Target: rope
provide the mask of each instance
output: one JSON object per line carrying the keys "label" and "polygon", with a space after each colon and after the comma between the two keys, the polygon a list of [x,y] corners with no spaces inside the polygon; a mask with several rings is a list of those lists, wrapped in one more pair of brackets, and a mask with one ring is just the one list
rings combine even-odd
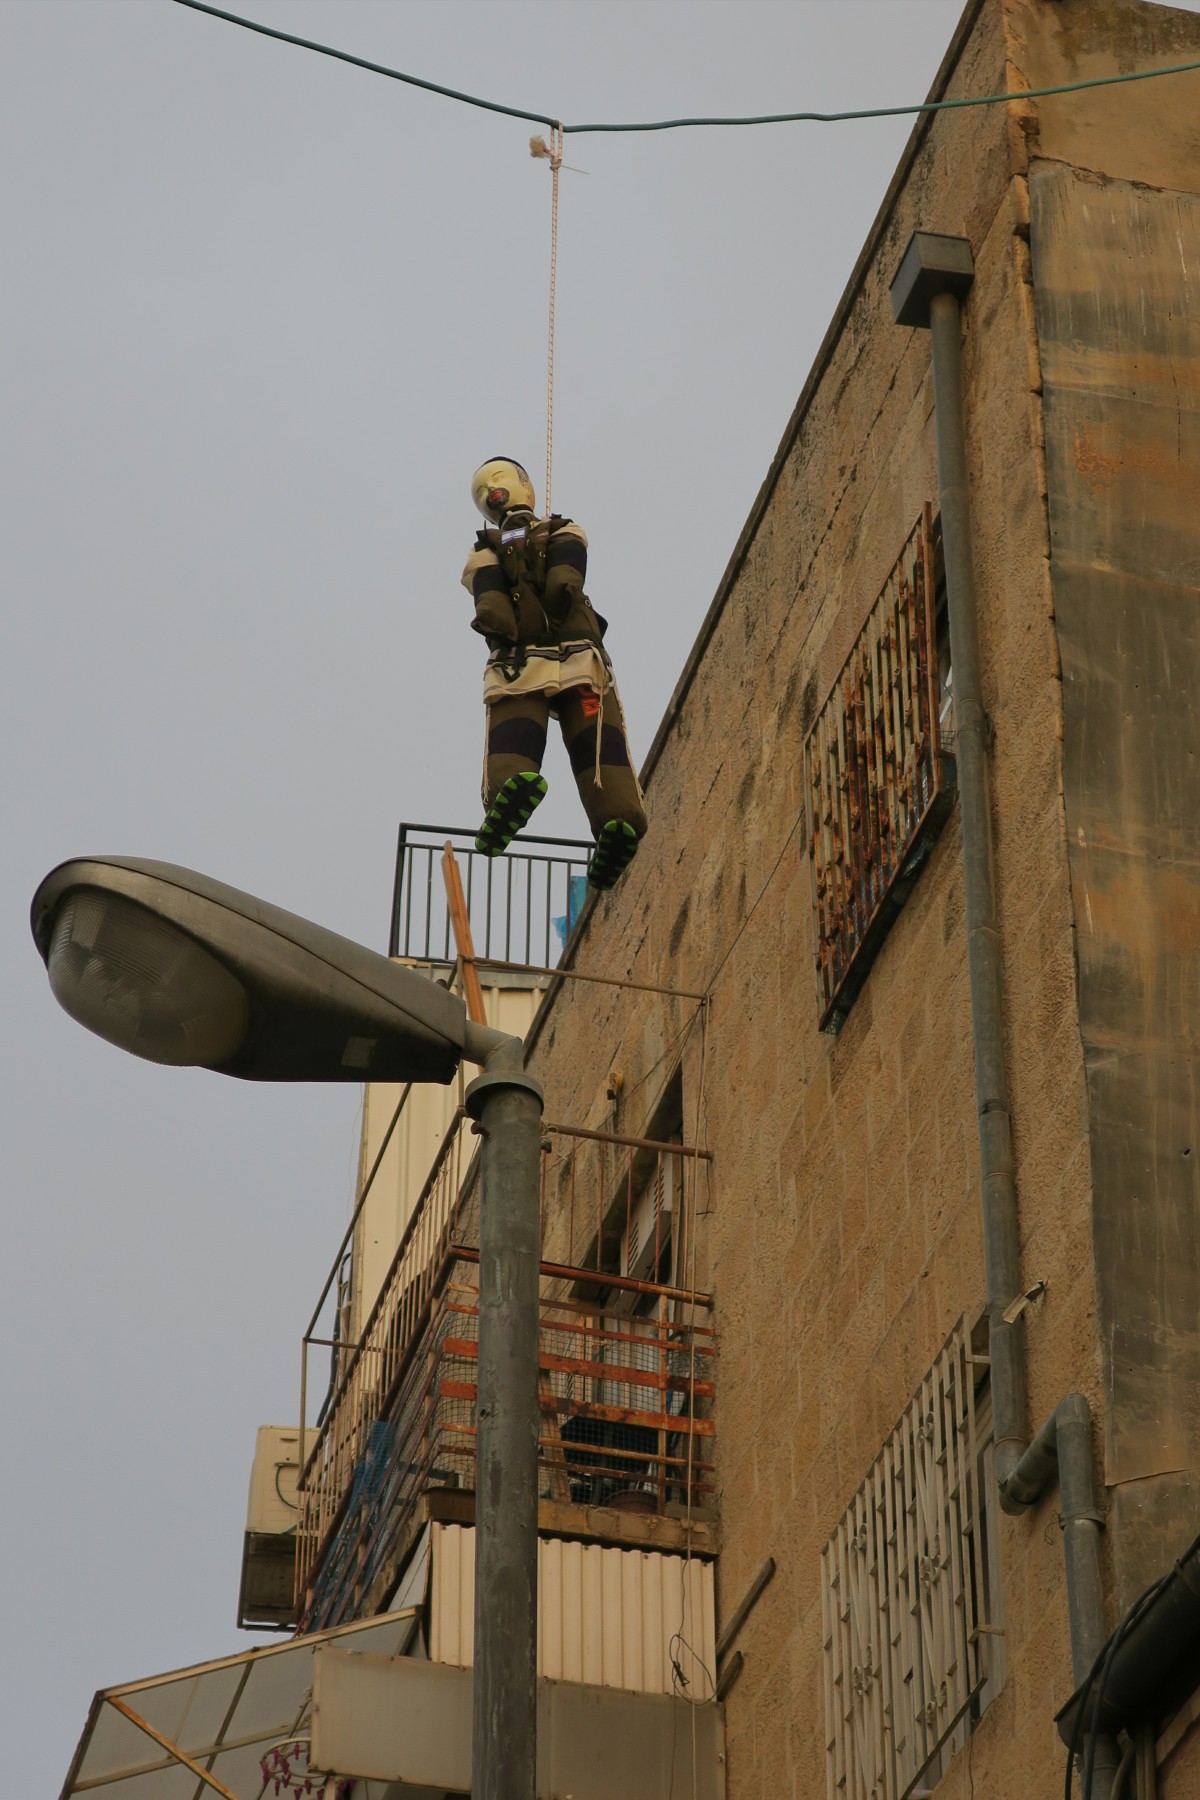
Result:
{"label": "rope", "polygon": [[545,125],[563,134],[649,132],[701,127],[742,127],[797,123],[840,123],[898,116],[930,114],[960,108],[1004,104],[1025,99],[1046,97],[1200,70],[1200,60],[1030,89],[1016,89],[985,95],[888,107],[827,112],[806,111],[752,116],[705,116],[643,122],[593,123],[564,127],[549,116],[483,99],[316,42],[267,26],[199,0],[173,0],[178,4],[276,40],[295,45],[476,108]]}
{"label": "rope", "polygon": [[564,128],[560,122],[552,125],[550,143],[539,135],[530,139],[531,156],[548,159],[552,180],[551,228],[548,322],[547,427],[545,494],[545,516],[551,516],[554,397],[554,371],[557,255],[559,194],[559,176],[562,165]]}

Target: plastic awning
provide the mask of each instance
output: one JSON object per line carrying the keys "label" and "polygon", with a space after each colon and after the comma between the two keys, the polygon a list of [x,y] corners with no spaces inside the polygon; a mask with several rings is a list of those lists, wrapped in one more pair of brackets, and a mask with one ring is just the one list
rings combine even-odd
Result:
{"label": "plastic awning", "polygon": [[274,1793],[274,1781],[264,1778],[260,1761],[273,1747],[309,1735],[314,1651],[324,1643],[392,1658],[406,1654],[417,1628],[419,1608],[411,1608],[100,1691],[95,1697],[60,1800],[86,1795],[97,1800],[213,1800],[214,1794],[237,1800],[259,1800]]}

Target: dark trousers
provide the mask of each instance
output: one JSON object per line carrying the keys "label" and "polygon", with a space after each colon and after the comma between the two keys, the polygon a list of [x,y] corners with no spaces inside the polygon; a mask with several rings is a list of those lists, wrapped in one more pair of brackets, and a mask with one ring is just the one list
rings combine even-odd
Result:
{"label": "dark trousers", "polygon": [[[648,826],[639,796],[618,701],[611,688],[601,700],[587,688],[572,688],[552,697],[536,693],[502,698],[488,707],[488,730],[483,804],[489,807],[502,784],[515,774],[541,770],[551,713],[557,716],[581,799],[594,835],[611,819],[628,822],[641,838]],[[596,729],[600,729],[599,786],[596,782]]]}

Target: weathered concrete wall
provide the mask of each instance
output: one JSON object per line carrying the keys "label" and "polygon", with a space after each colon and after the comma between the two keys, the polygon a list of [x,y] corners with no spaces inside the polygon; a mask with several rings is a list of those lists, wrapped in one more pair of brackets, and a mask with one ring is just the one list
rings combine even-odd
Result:
{"label": "weathered concrete wall", "polygon": [[1078,933],[1080,1016],[1089,1082],[1095,1238],[1105,1365],[1105,1468],[1121,1604],[1128,1605],[1192,1540],[1200,1499],[1200,838],[1200,538],[1195,527],[1200,465],[1200,196],[1099,178],[1058,163],[1038,164],[1032,174],[1033,253],[1044,381],[1054,604],[1064,672],[1065,803]]}
{"label": "weathered concrete wall", "polygon": [[[1030,155],[1164,188],[1200,190],[1200,72],[1046,97],[1013,108],[1026,136]],[[1007,0],[1011,86],[1036,88],[1200,59],[1200,25],[1195,14],[1139,0]]]}
{"label": "weathered concrete wall", "polygon": [[[1196,193],[1200,192],[1200,75],[1189,74],[1040,100],[1021,109],[1035,195],[1033,249],[1046,403],[1054,598],[1064,668],[1068,841],[1079,936],[1080,1013],[1087,1054],[1106,1394],[1105,1477],[1113,1487],[1110,1537],[1122,1607],[1182,1549],[1194,1532],[1200,1465],[1195,1379],[1200,1351],[1195,1321],[1200,1254],[1194,1150],[1196,1039],[1187,1004],[1200,978],[1196,924],[1196,721],[1190,702],[1197,676],[1196,600],[1200,577],[1194,514],[1200,399]],[[1021,0],[1010,18],[1010,58],[1028,86],[1198,59],[1200,22],[1195,14],[1123,0],[1044,6]]]}
{"label": "weathered concrete wall", "polygon": [[[780,1569],[741,1633],[746,1668],[727,1703],[732,1798],[820,1792],[825,1781],[818,1553],[956,1318],[982,1306],[984,1287],[958,816],[954,813],[837,1040],[819,1034],[802,782],[803,737],[922,505],[937,496],[928,338],[893,326],[886,289],[914,228],[966,235],[978,269],[964,324],[967,422],[986,705],[995,729],[992,774],[1017,1180],[1025,1279],[1048,1282],[1048,1301],[1029,1321],[1031,1422],[1038,1423],[1071,1387],[1103,1409],[1092,1242],[1088,1090],[1076,1008],[1075,905],[1068,876],[1061,759],[1062,685],[1050,590],[1041,385],[1029,251],[1028,148],[1048,118],[1030,104],[947,113],[918,129],[650,754],[650,840],[619,889],[589,912],[572,953],[578,969],[712,991],[706,1023],[689,1003],[567,982],[533,1028],[532,1067],[546,1084],[548,1116],[640,1132],[681,1057],[687,1137],[715,1150],[694,1275],[715,1291],[720,1346],[717,1415],[723,1549],[718,1573],[720,1614],[727,1618],[768,1554]],[[1051,1716],[1072,1690],[1061,1549],[1053,1495],[1030,1515],[1001,1522],[1008,1682],[944,1784],[945,1793],[1057,1793],[1063,1760]],[[947,95],[993,92],[1037,67],[1039,81],[1071,79],[1084,0],[988,0],[970,6],[939,82]],[[565,1220],[550,1216],[546,1253],[564,1251]],[[626,1078],[615,1106],[604,1093],[613,1067]]]}

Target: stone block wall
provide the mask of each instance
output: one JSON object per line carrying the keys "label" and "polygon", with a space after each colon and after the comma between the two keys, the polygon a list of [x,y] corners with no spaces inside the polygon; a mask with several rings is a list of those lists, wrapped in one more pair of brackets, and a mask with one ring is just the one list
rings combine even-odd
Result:
{"label": "stone block wall", "polygon": [[[622,884],[588,911],[570,953],[577,969],[709,993],[709,1004],[566,981],[550,995],[531,1033],[531,1067],[546,1085],[548,1117],[641,1134],[670,1076],[682,1065],[685,1139],[713,1149],[688,1274],[714,1294],[719,1353],[716,1413],[721,1515],[718,1623],[734,1609],[769,1554],[779,1570],[738,1638],[746,1665],[726,1704],[732,1800],[818,1794],[825,1783],[819,1552],[956,1320],[981,1310],[985,1293],[958,812],[953,813],[837,1038],[819,1033],[802,753],[805,734],[924,503],[938,500],[928,335],[892,324],[888,288],[913,229],[966,236],[977,274],[965,311],[965,394],[985,703],[995,732],[991,771],[1016,1172],[1025,1281],[1046,1283],[1046,1301],[1028,1315],[1030,1425],[1036,1426],[1072,1388],[1104,1410],[1092,1237],[1088,1096],[1076,988],[1076,929],[1064,815],[1062,670],[1053,608],[1041,372],[1030,259],[1029,155],[1093,153],[1126,114],[1110,98],[1088,104],[1079,139],[1035,102],[948,112],[918,125],[665,717],[647,767],[650,837]],[[1060,1534],[1052,1494],[1028,1515],[999,1521],[1007,1681],[938,1792],[1056,1794],[1064,1763],[1052,1716],[1073,1690]],[[1085,0],[971,0],[934,89],[947,97],[1060,80],[1113,63],[1084,32]],[[1118,0],[1122,53],[1141,62],[1159,45],[1136,0]],[[1146,138],[1148,95],[1128,88],[1133,149]],[[547,1218],[546,1255],[563,1253],[565,1221]],[[613,1069],[625,1077],[617,1100],[607,1094]]]}

